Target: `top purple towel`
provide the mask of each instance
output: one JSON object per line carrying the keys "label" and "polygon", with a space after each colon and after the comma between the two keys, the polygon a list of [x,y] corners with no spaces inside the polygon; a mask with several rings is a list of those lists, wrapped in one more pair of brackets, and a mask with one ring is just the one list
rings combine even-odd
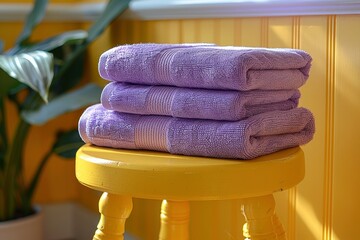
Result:
{"label": "top purple towel", "polygon": [[99,70],[100,76],[107,80],[149,85],[165,85],[194,88],[238,90],[244,91],[258,89],[269,90],[296,89],[303,85],[308,77],[312,59],[310,55],[301,50],[289,49],[256,48],[234,47],[223,47],[211,45],[160,44],[135,44],[115,47],[103,53],[99,60]]}

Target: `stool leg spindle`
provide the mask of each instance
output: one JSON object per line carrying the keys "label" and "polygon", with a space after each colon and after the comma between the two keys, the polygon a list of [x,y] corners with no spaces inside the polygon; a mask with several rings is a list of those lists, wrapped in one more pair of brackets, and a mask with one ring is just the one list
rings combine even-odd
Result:
{"label": "stool leg spindle", "polygon": [[275,212],[275,201],[273,195],[266,195],[268,196],[257,197],[245,199],[241,207],[243,215],[245,216],[246,222],[243,227],[243,234],[246,240],[286,240],[286,235],[283,227]]}
{"label": "stool leg spindle", "polygon": [[104,192],[101,197],[99,201],[99,212],[101,213],[101,217],[96,230],[93,240],[124,240],[125,222],[129,216],[132,210],[132,198],[128,196],[123,196],[111,194]]}
{"label": "stool leg spindle", "polygon": [[163,200],[162,202],[160,218],[161,220],[161,227],[159,236],[159,240],[189,240],[189,224],[190,210],[188,201],[175,201]]}

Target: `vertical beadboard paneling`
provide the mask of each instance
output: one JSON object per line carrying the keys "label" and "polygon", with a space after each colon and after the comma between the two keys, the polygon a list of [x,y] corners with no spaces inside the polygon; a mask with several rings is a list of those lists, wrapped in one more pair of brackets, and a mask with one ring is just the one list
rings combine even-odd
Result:
{"label": "vertical beadboard paneling", "polygon": [[235,33],[235,20],[233,19],[220,19],[215,22],[217,23],[214,30],[215,30],[215,35],[218,37],[217,42],[219,45],[228,46],[234,45]]}
{"label": "vertical beadboard paneling", "polygon": [[268,21],[268,42],[267,46],[270,47],[287,47],[291,48],[292,47],[293,35],[293,19],[290,17],[281,17],[277,18],[269,18]]}
{"label": "vertical beadboard paneling", "polygon": [[141,42],[145,43],[150,42],[155,42],[154,35],[151,33],[153,33],[152,29],[153,23],[155,21],[144,21],[141,23],[140,30],[140,36]]}
{"label": "vertical beadboard paneling", "polygon": [[126,231],[132,235],[136,236],[136,239],[147,240],[153,240],[158,239],[160,227],[160,211],[161,201],[159,200],[139,199],[133,198],[133,209],[128,220],[126,222]]}
{"label": "vertical beadboard paneling", "polygon": [[243,19],[238,19],[236,25],[234,26],[239,28],[238,32],[235,36],[236,44],[240,44],[244,46],[254,47],[258,47],[262,46],[262,20],[258,18],[241,18]]}
{"label": "vertical beadboard paneling", "polygon": [[14,23],[8,22],[6,23],[0,22],[0,39],[3,41],[4,45],[4,49],[6,50],[12,47],[14,42],[15,42],[23,27],[24,26],[20,23]]}
{"label": "vertical beadboard paneling", "polygon": [[219,43],[215,41],[219,39],[215,36],[215,32],[216,20],[200,19],[202,20],[196,20],[196,41],[199,42],[204,42],[217,43],[217,44]]}
{"label": "vertical beadboard paneling", "polygon": [[325,152],[324,175],[324,205],[323,228],[323,240],[332,240],[332,221],[333,215],[332,211],[333,207],[333,163],[334,159],[333,155],[334,149],[334,101],[335,86],[334,84],[335,62],[335,42],[336,20],[336,16],[327,16],[327,41],[326,45],[327,47],[326,70],[326,94],[327,94],[325,107],[326,111],[325,134]]}
{"label": "vertical beadboard paneling", "polygon": [[192,43],[197,41],[196,36],[197,29],[197,25],[195,21],[193,20],[181,20],[180,25],[181,23],[181,32],[180,39],[181,37],[181,42],[186,43]]}
{"label": "vertical beadboard paneling", "polygon": [[360,175],[359,173],[360,165],[360,83],[360,16],[338,16],[336,21],[335,44],[335,71],[334,76],[335,80],[334,113],[335,118],[334,141],[333,192],[333,240],[350,239],[356,239],[358,235],[358,231],[357,226],[359,222],[360,210],[360,196],[359,192],[360,186]]}
{"label": "vertical beadboard paneling", "polygon": [[305,178],[298,186],[296,207],[297,211],[297,218],[296,239],[317,240],[322,239],[323,218],[324,204],[324,193],[323,189],[324,185],[325,126],[327,121],[325,108],[327,100],[327,80],[326,76],[327,62],[327,25],[327,16],[319,17],[300,17],[300,32],[299,47],[309,53],[313,58],[312,67],[308,81],[301,89],[302,96],[300,100],[300,105],[309,109],[313,112],[316,124],[316,132],[312,142],[303,147],[306,159],[305,174]]}
{"label": "vertical beadboard paneling", "polygon": [[[296,228],[297,226],[296,221],[297,193],[297,187],[294,187],[288,190],[288,230],[287,234],[289,239],[295,239],[296,237]],[[291,47],[294,48],[299,49],[300,37],[300,18],[298,17],[292,17],[292,42]]]}
{"label": "vertical beadboard paneling", "polygon": [[[113,34],[114,28],[110,28],[106,30],[105,30],[103,34],[94,42],[88,47],[87,58],[87,64],[91,66],[88,70],[88,76],[90,81],[98,84],[102,86],[103,86],[108,82],[104,80],[99,76],[99,75],[97,66],[100,55],[105,51],[118,44],[120,40],[119,35],[117,39],[112,41],[113,37],[111,36],[116,34],[114,32]],[[90,24],[86,24],[83,28],[88,28]]]}
{"label": "vertical beadboard paneling", "polygon": [[[145,229],[145,225],[147,221],[142,221],[139,219],[144,219],[144,213],[145,211],[143,201],[146,201],[142,199],[134,199],[133,197],[133,208],[129,217],[126,222],[126,232],[129,233],[136,235],[137,237],[141,239],[145,239],[146,235],[144,234],[146,234],[144,230]],[[138,231],[141,229],[143,231]]]}
{"label": "vertical beadboard paneling", "polygon": [[130,21],[130,25],[129,28],[130,26],[133,30],[133,33],[131,37],[131,43],[140,43],[142,41],[141,38],[141,32],[140,34],[141,26],[141,21],[139,20],[132,20],[134,21]]}
{"label": "vertical beadboard paneling", "polygon": [[164,43],[179,43],[180,41],[180,22],[176,20],[167,21],[149,21],[147,26],[148,28],[147,33],[150,35],[149,42]]}
{"label": "vertical beadboard paneling", "polygon": [[218,216],[219,210],[219,206],[217,201],[195,201],[191,202],[190,209],[190,217],[191,215],[190,224],[190,234],[189,239],[200,239],[217,240],[219,235],[219,226],[215,223]]}
{"label": "vertical beadboard paneling", "polygon": [[261,29],[260,27],[261,35],[261,47],[268,47],[269,43],[269,19],[268,17],[265,17],[261,18]]}
{"label": "vertical beadboard paneling", "polygon": [[145,228],[140,230],[145,232],[145,237],[142,239],[158,239],[160,228],[160,217],[161,201],[159,200],[152,200],[145,199],[141,200],[144,206],[144,211],[142,212],[142,216],[147,220],[145,223]]}
{"label": "vertical beadboard paneling", "polygon": [[[262,35],[262,44],[264,47],[287,48],[293,47],[293,19],[290,17],[278,17],[274,18],[262,18],[262,29],[264,29]],[[293,239],[295,228],[293,214],[291,214],[289,219],[289,209],[293,210],[293,205],[294,201],[288,202],[294,199],[295,192],[290,192],[292,197],[289,199],[289,191],[284,191],[275,194],[276,204],[276,210],[282,223],[283,223],[289,237],[289,239]],[[264,30],[267,30],[267,35],[265,34]],[[266,23],[268,24],[266,27]]]}
{"label": "vertical beadboard paneling", "polygon": [[133,28],[132,27],[131,21],[127,20],[116,20],[114,24],[117,27],[112,27],[109,34],[110,34],[111,41],[112,45],[116,46],[119,45],[126,44],[130,43],[134,34],[135,29]]}
{"label": "vertical beadboard paneling", "polygon": [[241,39],[241,34],[242,36],[241,29],[242,23],[241,19],[234,19],[234,40],[233,45],[237,46],[241,46],[243,45]]}

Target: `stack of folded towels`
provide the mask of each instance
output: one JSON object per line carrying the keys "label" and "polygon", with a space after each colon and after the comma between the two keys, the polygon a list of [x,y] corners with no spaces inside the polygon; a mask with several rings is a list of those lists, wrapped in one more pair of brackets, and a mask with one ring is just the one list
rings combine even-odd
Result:
{"label": "stack of folded towels", "polygon": [[85,110],[79,121],[79,132],[84,142],[107,147],[127,149],[143,149],[161,151],[177,154],[223,158],[249,159],[307,143],[312,139],[314,132],[314,118],[309,110],[298,107],[300,93],[298,88],[304,84],[308,78],[312,58],[303,50],[232,47],[223,47],[207,44],[135,44],[115,47],[103,53],[99,61],[99,71],[102,78],[111,81],[103,90],[100,104],[94,105]]}

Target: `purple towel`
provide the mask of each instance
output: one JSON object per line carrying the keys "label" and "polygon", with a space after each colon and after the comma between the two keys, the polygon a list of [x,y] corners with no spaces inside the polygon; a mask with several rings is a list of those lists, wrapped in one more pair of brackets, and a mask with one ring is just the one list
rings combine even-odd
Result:
{"label": "purple towel", "polygon": [[213,90],[184,88],[164,86],[155,86],[139,85],[111,82],[103,89],[101,100],[103,106],[107,109],[127,113],[147,115],[165,115],[174,117],[204,119],[221,120],[227,120],[234,121],[265,112],[277,110],[288,110],[296,107],[301,93],[297,90],[274,90],[268,91],[256,90],[243,92],[228,90]]}
{"label": "purple towel", "polygon": [[276,111],[259,114],[240,121],[224,121],[187,119],[162,116],[150,116],[122,113],[104,109],[100,103],[87,108],[79,120],[79,132],[84,142],[106,147],[130,149],[143,149],[169,152],[173,154],[177,154],[223,158],[249,159],[287,148],[305,144],[312,139],[314,132],[314,120],[311,112],[303,108],[297,108],[285,111]]}
{"label": "purple towel", "polygon": [[296,89],[303,85],[308,78],[311,62],[311,56],[302,50],[289,49],[250,48],[238,47],[222,47],[210,45],[205,45],[159,44],[135,44],[115,47],[103,53],[99,60],[99,74],[106,80],[149,85],[165,85],[194,88],[238,90],[244,91],[256,89],[267,90]]}

